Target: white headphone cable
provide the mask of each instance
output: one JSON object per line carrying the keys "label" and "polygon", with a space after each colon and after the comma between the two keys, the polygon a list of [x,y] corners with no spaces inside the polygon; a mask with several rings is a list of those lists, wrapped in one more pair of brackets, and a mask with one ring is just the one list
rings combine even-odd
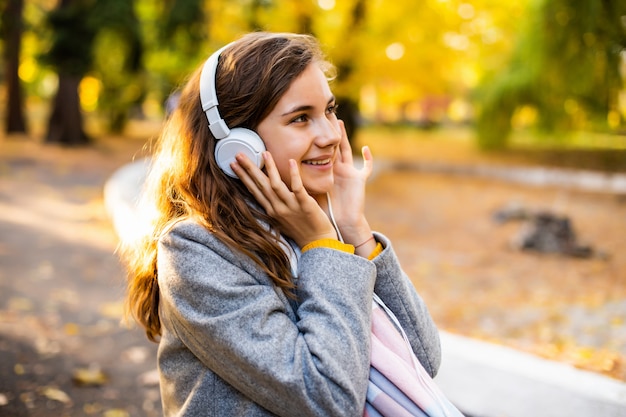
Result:
{"label": "white headphone cable", "polygon": [[330,217],[331,222],[337,233],[339,241],[343,243],[345,243],[338,227],[336,222],[334,218],[331,201],[329,193],[326,193],[327,198],[327,202],[329,214],[329,219]]}

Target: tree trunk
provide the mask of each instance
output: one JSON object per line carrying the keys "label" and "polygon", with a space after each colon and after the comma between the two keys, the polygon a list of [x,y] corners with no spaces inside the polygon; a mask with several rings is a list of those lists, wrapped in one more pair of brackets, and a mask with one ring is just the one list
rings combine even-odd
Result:
{"label": "tree trunk", "polygon": [[[345,29],[344,46],[351,50],[352,54],[348,56],[344,56],[342,60],[336,63],[338,72],[336,82],[345,85],[350,83],[350,79],[354,70],[355,60],[355,55],[361,53],[355,46],[355,40],[361,33],[365,21],[366,13],[366,0],[357,0],[352,8],[350,21],[348,25]],[[338,106],[338,117],[343,120],[350,143],[354,143],[359,121],[360,114],[358,109],[359,105],[357,96],[351,96],[348,94],[338,94],[336,98]],[[357,149],[353,149],[353,152],[359,153]]]}
{"label": "tree trunk", "polygon": [[[339,96],[335,99],[338,105],[337,115],[344,123],[347,135],[350,143],[353,144],[358,126],[358,122],[360,114],[358,108],[358,103],[350,97]],[[360,154],[360,150],[353,148],[353,152]]]}
{"label": "tree trunk", "polygon": [[47,134],[45,138],[45,142],[50,143],[57,143],[74,146],[78,145],[82,145],[90,143],[90,139],[83,130],[83,123],[78,93],[78,89],[81,77],[59,74],[59,84],[57,93],[54,101],[53,110],[49,122]]}
{"label": "tree trunk", "polygon": [[9,0],[6,5],[2,19],[5,32],[5,69],[8,100],[7,105],[6,123],[5,127],[6,133],[26,133],[26,128],[23,110],[23,104],[21,87],[18,74],[22,27],[22,20],[23,0]]}

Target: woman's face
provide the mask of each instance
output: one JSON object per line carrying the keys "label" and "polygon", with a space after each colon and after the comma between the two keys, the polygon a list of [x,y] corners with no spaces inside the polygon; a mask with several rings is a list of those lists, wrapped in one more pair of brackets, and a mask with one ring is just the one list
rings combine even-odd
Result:
{"label": "woman's face", "polygon": [[336,158],[341,137],[341,132],[335,112],[336,108],[335,99],[324,74],[317,64],[312,63],[293,81],[288,89],[265,119],[261,121],[256,130],[263,140],[267,149],[272,155],[282,179],[289,186],[290,180],[288,163],[289,159],[294,159],[298,165],[303,184],[310,195],[317,197],[330,191],[333,185],[333,165]]}

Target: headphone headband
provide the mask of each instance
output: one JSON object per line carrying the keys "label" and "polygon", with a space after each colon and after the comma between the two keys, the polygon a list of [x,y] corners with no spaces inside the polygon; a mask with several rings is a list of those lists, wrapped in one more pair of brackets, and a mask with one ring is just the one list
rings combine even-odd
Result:
{"label": "headphone headband", "polygon": [[200,81],[200,95],[202,107],[206,115],[208,122],[210,131],[217,140],[222,139],[226,137],[231,133],[225,121],[221,117],[219,113],[218,106],[217,90],[215,85],[216,81],[216,73],[220,55],[230,44],[229,44],[215,51],[206,61],[201,72]]}
{"label": "headphone headband", "polygon": [[229,176],[237,178],[230,165],[239,153],[245,154],[257,167],[262,168],[264,163],[262,156],[265,146],[262,139],[252,130],[241,127],[230,129],[219,114],[216,81],[217,68],[220,55],[230,44],[229,44],[214,52],[206,61],[201,72],[199,85],[202,108],[206,115],[210,131],[217,141],[215,148],[215,159],[219,167]]}

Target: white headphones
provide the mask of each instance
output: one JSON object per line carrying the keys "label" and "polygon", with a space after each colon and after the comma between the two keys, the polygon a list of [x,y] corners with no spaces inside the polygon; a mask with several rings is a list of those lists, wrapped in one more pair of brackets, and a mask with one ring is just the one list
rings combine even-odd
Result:
{"label": "white headphones", "polygon": [[210,131],[217,140],[215,151],[215,158],[220,168],[230,177],[238,178],[229,165],[235,160],[236,154],[243,153],[260,168],[264,167],[261,153],[265,151],[265,146],[259,135],[250,129],[242,128],[236,128],[230,129],[220,115],[218,109],[218,102],[215,82],[218,63],[221,52],[230,45],[226,45],[211,55],[204,64],[200,78],[200,96],[203,110],[207,118]]}

